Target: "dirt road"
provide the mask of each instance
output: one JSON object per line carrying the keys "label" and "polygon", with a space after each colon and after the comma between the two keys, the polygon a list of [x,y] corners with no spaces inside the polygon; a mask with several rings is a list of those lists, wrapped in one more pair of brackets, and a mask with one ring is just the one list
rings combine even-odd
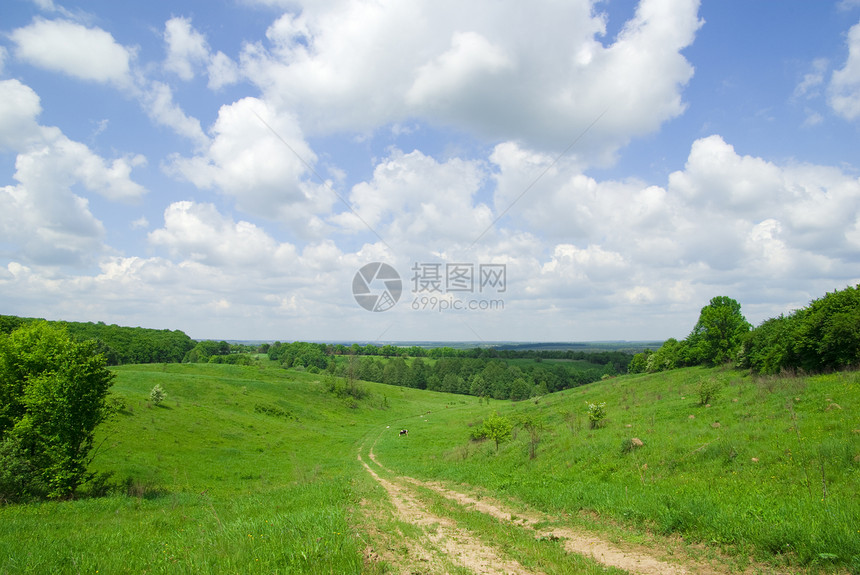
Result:
{"label": "dirt road", "polygon": [[[546,524],[548,518],[535,513],[512,512],[500,503],[476,498],[433,482],[423,482],[413,478],[397,476],[380,463],[371,449],[368,453],[371,465],[358,456],[367,471],[386,491],[400,521],[418,527],[419,536],[409,538],[405,556],[412,559],[404,560],[395,553],[373,550],[368,556],[385,560],[390,568],[403,574],[423,573],[448,573],[453,568],[465,569],[468,573],[489,574],[539,574],[543,571],[526,567],[509,557],[507,553],[460,526],[451,518],[431,512],[428,505],[416,496],[420,488],[429,489],[461,507],[477,511],[528,532],[537,540],[563,541],[564,548],[568,553],[589,557],[604,567],[613,567],[636,575],[662,575],[711,574],[717,572],[701,565],[693,570],[667,562],[637,551],[623,550],[604,540],[563,527],[539,527]],[[391,479],[383,478],[379,473],[383,473]]]}

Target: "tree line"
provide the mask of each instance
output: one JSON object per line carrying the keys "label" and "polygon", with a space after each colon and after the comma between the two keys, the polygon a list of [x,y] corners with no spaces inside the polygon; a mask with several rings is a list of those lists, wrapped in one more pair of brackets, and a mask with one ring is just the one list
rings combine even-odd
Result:
{"label": "tree line", "polygon": [[[593,382],[608,374],[613,375],[625,369],[632,356],[618,352],[596,353],[604,362],[600,364],[587,356],[593,367],[584,368],[579,364],[531,362],[513,366],[503,359],[469,356],[470,350],[448,350],[460,352],[444,356],[438,347],[426,350],[422,356],[408,356],[410,348],[389,348],[390,357],[380,358],[383,352],[364,355],[350,355],[337,362],[337,350],[328,344],[297,342],[285,344],[277,342],[268,347],[268,357],[286,367],[302,368],[339,377],[352,375],[358,379],[392,385],[500,399],[520,400]],[[533,352],[516,352],[531,359]]]}
{"label": "tree line", "polygon": [[[108,365],[138,364],[145,363],[168,363],[181,362],[188,352],[195,347],[195,342],[186,334],[179,330],[161,330],[138,327],[124,327],[113,324],[108,325],[103,322],[79,322],[53,321],[48,323],[64,330],[73,338],[79,341],[95,341],[96,353],[102,353]],[[8,334],[18,328],[33,322],[44,322],[45,320],[4,315],[0,317],[0,333]]]}
{"label": "tree line", "polygon": [[741,312],[741,306],[737,301],[725,296],[714,297],[701,311],[699,319],[689,336],[681,341],[671,338],[655,351],[647,350],[634,356],[628,367],[628,373],[656,372],[687,366],[703,365],[712,366],[730,363],[737,367],[762,375],[801,371],[811,373],[845,369],[860,365],[860,285],[832,292],[811,301],[808,306],[764,321],[754,329]]}

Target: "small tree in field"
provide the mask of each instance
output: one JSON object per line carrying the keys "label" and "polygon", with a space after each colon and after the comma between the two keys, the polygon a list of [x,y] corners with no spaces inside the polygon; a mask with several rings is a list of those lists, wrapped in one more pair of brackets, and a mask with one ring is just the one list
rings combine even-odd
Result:
{"label": "small tree in field", "polygon": [[160,384],[156,384],[151,390],[149,398],[152,403],[157,406],[166,398],[167,394],[163,389]]}
{"label": "small tree in field", "polygon": [[512,434],[513,425],[510,419],[506,417],[497,415],[499,414],[495,412],[484,421],[482,427],[483,436],[494,441],[497,453],[501,443],[509,439]]}

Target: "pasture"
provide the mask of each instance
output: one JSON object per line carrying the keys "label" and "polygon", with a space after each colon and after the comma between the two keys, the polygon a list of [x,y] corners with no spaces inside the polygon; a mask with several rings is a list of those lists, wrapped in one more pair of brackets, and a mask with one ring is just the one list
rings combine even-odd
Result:
{"label": "pasture", "polygon": [[[0,573],[386,573],[392,565],[367,558],[375,536],[362,507],[386,508],[387,496],[357,460],[372,453],[393,475],[441,482],[547,516],[549,524],[587,530],[608,539],[671,549],[738,570],[763,565],[776,571],[841,572],[860,569],[860,374],[853,372],[802,378],[752,378],[730,370],[691,368],[660,374],[619,377],[516,403],[361,382],[364,398],[333,394],[325,376],[263,365],[249,367],[199,364],[134,365],[118,367],[114,394],[125,399],[125,411],[99,431],[101,444],[92,467],[113,475],[92,489],[105,495],[75,500],[0,507]],[[496,452],[492,441],[471,441],[471,432],[493,413],[518,421],[532,419],[534,435],[520,424]],[[497,538],[508,528],[493,519],[465,517],[461,520]],[[698,403],[701,381],[717,381],[722,389],[707,407]],[[529,559],[530,537],[510,534],[509,552]],[[606,418],[592,430],[586,414],[587,404],[606,402]],[[562,573],[566,555],[554,549],[531,561],[550,561]],[[150,405],[148,392],[159,383],[168,395],[160,406]]]}

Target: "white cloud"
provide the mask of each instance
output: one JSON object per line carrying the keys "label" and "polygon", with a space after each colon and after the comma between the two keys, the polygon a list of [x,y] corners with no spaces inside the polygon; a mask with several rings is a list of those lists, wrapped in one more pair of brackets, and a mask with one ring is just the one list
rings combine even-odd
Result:
{"label": "white cloud", "polygon": [[223,87],[238,82],[240,75],[238,65],[225,54],[219,51],[212,53],[209,45],[204,35],[192,27],[191,18],[175,17],[166,22],[164,36],[167,52],[166,59],[164,65],[165,69],[174,73],[183,80],[189,81],[194,78],[196,69],[205,66],[209,77],[208,87],[213,90],[217,90]]}
{"label": "white cloud", "polygon": [[848,34],[848,57],[843,68],[834,71],[829,87],[829,104],[836,113],[849,120],[855,120],[860,118],[860,22],[851,28]]}
{"label": "white cloud", "polygon": [[433,249],[470,245],[492,222],[491,209],[480,203],[475,203],[475,196],[484,182],[485,174],[480,164],[454,158],[442,163],[416,150],[407,154],[395,149],[375,166],[372,180],[354,186],[349,197],[356,213],[344,212],[332,219],[345,229],[354,232],[365,232],[368,226],[381,236],[396,254],[414,257]]}
{"label": "white cloud", "polygon": [[66,20],[49,20],[37,18],[33,23],[26,27],[16,29],[9,35],[15,44],[15,56],[33,65],[49,70],[63,73],[79,79],[104,83],[111,83],[122,86],[131,84],[130,69],[131,51],[116,42],[111,34],[99,28],[88,28],[80,24]]}
{"label": "white cloud", "polygon": [[18,183],[0,188],[0,202],[4,207],[0,216],[0,237],[12,247],[10,252],[27,261],[49,265],[81,265],[103,252],[104,225],[91,213],[88,199],[73,191],[73,185],[115,201],[135,201],[146,193],[145,189],[130,178],[132,169],[145,163],[144,156],[133,155],[107,160],[95,154],[85,145],[67,138],[58,128],[41,126],[36,122],[41,110],[38,95],[29,87],[16,80],[0,81],[0,146],[16,153],[14,180]]}
{"label": "white cloud", "polygon": [[288,244],[278,244],[260,228],[246,221],[235,222],[221,215],[213,204],[198,204],[188,201],[172,203],[164,212],[164,227],[150,232],[149,240],[152,244],[166,247],[172,256],[213,266],[238,267],[273,266],[283,265],[295,259],[295,248]]}
{"label": "white cloud", "polygon": [[149,220],[144,216],[142,216],[131,222],[131,229],[145,229],[149,227]]}
{"label": "white cloud", "polygon": [[605,158],[633,137],[652,132],[664,122],[684,112],[681,91],[694,71],[680,52],[691,43],[701,23],[697,16],[698,0],[643,0],[617,40],[606,47],[599,40],[605,32],[604,16],[596,13],[592,0],[576,0],[559,5],[508,3],[382,2],[356,1],[333,8],[325,4],[305,6],[299,15],[285,14],[267,30],[268,44],[246,44],[240,60],[245,77],[259,86],[273,105],[297,111],[308,134],[342,130],[363,132],[382,125],[418,118],[435,124],[453,124],[480,136],[498,140],[522,140],[534,147],[565,147],[605,110],[605,116],[589,131],[589,148],[597,151],[591,157]]}
{"label": "white cloud", "polygon": [[212,130],[213,138],[203,154],[190,158],[174,158],[171,170],[203,189],[215,189],[235,199],[238,208],[259,217],[287,222],[309,233],[318,233],[323,225],[317,214],[329,212],[336,196],[324,186],[319,186],[305,180],[310,176],[307,167],[316,164],[316,156],[305,141],[295,118],[286,114],[276,114],[261,99],[245,98],[232,104],[222,106]]}
{"label": "white cloud", "polygon": [[794,93],[795,98],[813,98],[819,95],[818,90],[824,83],[825,77],[829,64],[826,59],[820,58],[813,61],[811,66],[812,70],[804,75],[802,79],[796,87]]}
{"label": "white cloud", "polygon": [[165,62],[165,69],[175,73],[182,79],[187,81],[194,78],[194,68],[207,62],[209,58],[209,46],[204,36],[192,28],[190,18],[174,17],[167,21],[165,25],[164,39],[167,45],[167,56]]}
{"label": "white cloud", "polygon": [[[138,100],[152,120],[171,129],[201,147],[208,141],[197,119],[187,115],[175,101],[171,87],[163,82],[148,80],[146,74],[138,70],[132,70],[133,51],[117,43],[109,32],[99,28],[89,28],[68,20],[47,20],[38,18],[31,25],[14,30],[10,36],[16,45],[15,55],[31,64],[48,70],[62,73],[78,79],[111,84]],[[169,52],[167,66],[182,75],[191,74],[191,63],[202,57],[197,42],[202,37],[191,29],[188,20],[175,19],[168,22]]]}
{"label": "white cloud", "polygon": [[159,82],[152,82],[146,91],[140,93],[140,99],[150,117],[159,124],[171,128],[178,134],[189,139],[198,146],[205,146],[209,141],[202,129],[199,120],[189,116],[174,102],[172,90],[169,85]]}
{"label": "white cloud", "polygon": [[239,81],[240,74],[238,65],[221,51],[219,51],[211,56],[207,69],[209,77],[208,87],[213,90],[217,90],[221,88],[235,83]]}
{"label": "white cloud", "polygon": [[0,149],[13,150],[24,148],[41,136],[41,131],[36,119],[41,112],[40,98],[31,88],[14,79],[0,81]]}

